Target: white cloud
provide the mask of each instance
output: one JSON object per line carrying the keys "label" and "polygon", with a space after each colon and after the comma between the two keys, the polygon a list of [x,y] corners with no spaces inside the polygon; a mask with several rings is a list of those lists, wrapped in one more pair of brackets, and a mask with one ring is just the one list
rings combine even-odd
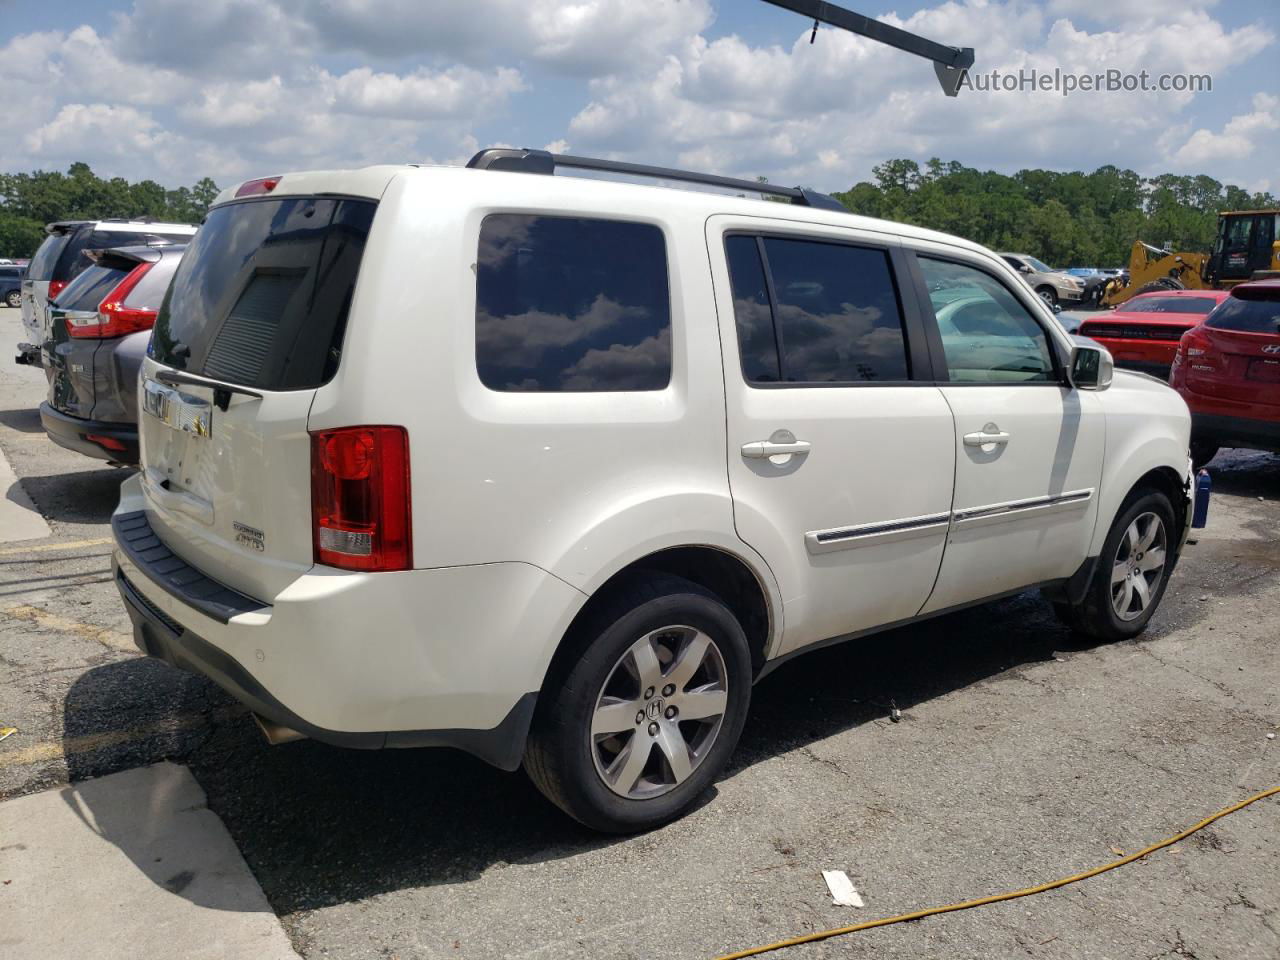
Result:
{"label": "white cloud", "polygon": [[1259,92],[1252,99],[1253,112],[1234,116],[1225,123],[1221,131],[1216,133],[1204,128],[1196,129],[1184,143],[1172,153],[1171,160],[1182,168],[1208,168],[1225,162],[1230,163],[1250,157],[1263,138],[1276,142],[1279,138],[1267,136],[1280,129],[1280,96]]}
{"label": "white cloud", "polygon": [[[938,155],[974,166],[1084,168],[1112,162],[1154,173],[1160,163],[1248,183],[1261,180],[1260,156],[1275,154],[1275,96],[1265,93],[1237,117],[1205,124],[1204,95],[1004,93],[963,90],[956,100],[942,96],[928,62],[842,31],[823,28],[813,46],[801,17],[789,45],[758,45],[733,34],[713,33],[714,0],[327,0],[323,3],[264,0],[135,0],[102,32],[87,26],[19,35],[0,47],[0,80],[18,136],[0,140],[0,169],[29,169],[85,159],[109,175],[152,176],[176,185],[209,173],[221,182],[289,169],[406,161],[459,162],[493,141],[548,142],[548,150],[622,157],[842,190],[886,157]],[[1218,81],[1253,69],[1275,38],[1265,26],[1224,27],[1206,7],[1158,9],[1145,0],[934,0],[937,5],[888,22],[945,42],[978,48],[978,70],[1208,72]],[[715,0],[724,16],[743,0]]]}
{"label": "white cloud", "polygon": [[[789,48],[752,46],[738,37],[691,38],[646,77],[605,77],[592,82],[592,100],[572,120],[568,130],[579,151],[646,155],[655,160],[675,160],[744,176],[767,172],[772,179],[842,189],[884,157],[937,155],[979,166],[1051,165],[1057,167],[1087,167],[1115,162],[1144,168],[1153,156],[1149,147],[1194,99],[1194,94],[1146,93],[1074,94],[962,90],[958,99],[944,98],[927,62],[841,31],[823,29],[812,46],[804,28]],[[1049,23],[1037,6],[976,2],[947,2],[902,20],[890,15],[885,20],[919,33],[979,49],[978,70],[1096,73],[1109,67],[1150,74],[1223,71],[1246,62],[1274,41],[1272,33],[1256,25],[1229,30],[1200,10],[1173,11],[1136,34],[1121,27],[1091,33],[1062,18]]]}

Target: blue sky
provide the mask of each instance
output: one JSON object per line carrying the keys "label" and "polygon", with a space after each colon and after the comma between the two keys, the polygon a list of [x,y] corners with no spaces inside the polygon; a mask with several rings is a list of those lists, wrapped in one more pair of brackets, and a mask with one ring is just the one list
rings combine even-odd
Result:
{"label": "blue sky", "polygon": [[103,174],[155,178],[170,186],[210,175],[221,183],[285,170],[409,161],[459,162],[480,145],[511,144],[564,149],[844,190],[889,156],[940,157],[1009,172],[1025,166],[1088,170],[1109,162],[1143,172],[1204,173],[1243,186],[1280,192],[1280,94],[1264,83],[1278,57],[1273,0],[1237,0],[1173,7],[1144,0],[986,0],[845,4],[947,43],[975,46],[978,70],[1017,68],[1210,73],[1214,90],[1196,94],[1129,93],[1018,94],[963,91],[955,101],[942,97],[926,61],[825,28],[812,47],[802,18],[757,0],[330,0],[323,4],[286,0],[72,0],[4,4],[0,76],[17,133],[0,141],[0,169],[62,168],[81,158]]}

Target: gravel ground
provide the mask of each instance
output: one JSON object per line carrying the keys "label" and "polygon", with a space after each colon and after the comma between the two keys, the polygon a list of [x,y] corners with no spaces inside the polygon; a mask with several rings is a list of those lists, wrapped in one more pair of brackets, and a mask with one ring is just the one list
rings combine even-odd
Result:
{"label": "gravel ground", "polygon": [[[1280,678],[1276,613],[1280,606],[1280,457],[1229,451],[1214,464],[1215,499],[1209,527],[1189,549],[1149,630],[1137,641],[1093,648],[1070,636],[1035,593],[799,658],[760,683],[734,765],[699,809],[675,825],[638,838],[601,838],[578,827],[545,802],[526,780],[448,751],[351,752],[305,742],[269,749],[243,710],[206,682],[136,656],[109,573],[108,520],[123,473],[52,446],[39,430],[40,372],[12,367],[0,383],[0,446],[55,533],[49,541],[0,545],[0,722],[20,729],[0,746],[0,798],[169,758],[191,766],[304,958],[536,957],[703,958],[779,938],[1048,881],[1138,849],[1280,779]],[[1144,861],[1057,892],[788,950],[788,960],[823,957],[1280,958],[1280,801],[1268,799]],[[832,906],[820,870],[845,869],[867,902],[863,909]],[[17,311],[1,309],[0,344],[17,340]]]}

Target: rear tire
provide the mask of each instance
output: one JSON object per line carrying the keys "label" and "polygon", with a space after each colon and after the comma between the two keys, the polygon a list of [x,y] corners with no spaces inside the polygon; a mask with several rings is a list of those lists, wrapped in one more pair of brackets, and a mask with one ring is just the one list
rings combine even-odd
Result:
{"label": "rear tire", "polygon": [[603,832],[626,833],[652,829],[685,813],[720,773],[739,739],[749,704],[752,678],[751,657],[745,634],[732,612],[719,597],[683,578],[656,573],[626,583],[575,628],[568,657],[551,671],[540,698],[525,751],[524,768],[543,795],[584,825]]}
{"label": "rear tire", "polygon": [[1135,491],[1121,508],[1110,530],[1081,603],[1054,602],[1054,609],[1059,619],[1076,632],[1099,641],[1109,642],[1132,638],[1143,631],[1160,603],[1174,565],[1178,531],[1172,506],[1167,496],[1159,491],[1146,489]]}
{"label": "rear tire", "polygon": [[8,307],[17,308],[21,306],[21,294],[17,291],[10,291],[5,297],[5,301]]}

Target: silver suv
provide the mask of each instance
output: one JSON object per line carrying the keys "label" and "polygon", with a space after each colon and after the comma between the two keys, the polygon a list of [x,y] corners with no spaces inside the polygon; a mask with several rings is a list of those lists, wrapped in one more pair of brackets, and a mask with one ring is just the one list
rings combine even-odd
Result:
{"label": "silver suv", "polygon": [[1051,308],[1058,306],[1060,301],[1077,303],[1083,300],[1085,286],[1082,280],[1063,271],[1056,270],[1028,254],[1012,253],[998,254],[1014,269]]}

